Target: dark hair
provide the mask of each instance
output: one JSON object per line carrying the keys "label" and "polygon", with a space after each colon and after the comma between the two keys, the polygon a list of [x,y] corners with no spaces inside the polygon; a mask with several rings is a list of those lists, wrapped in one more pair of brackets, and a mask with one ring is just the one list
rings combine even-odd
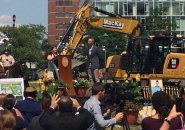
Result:
{"label": "dark hair", "polygon": [[91,39],[93,40],[93,43],[95,43],[95,39],[91,36],[90,37],[89,35],[88,40]]}
{"label": "dark hair", "polygon": [[9,94],[4,98],[4,102],[2,106],[4,109],[12,110],[15,104],[16,100],[15,96],[11,94]]}
{"label": "dark hair", "polygon": [[101,83],[95,83],[92,87],[92,95],[97,95],[100,91],[104,91],[105,90],[103,84]]}
{"label": "dark hair", "polygon": [[40,102],[42,109],[43,110],[45,110],[50,107],[51,103],[51,97],[49,96],[44,95],[41,100],[41,104]]}
{"label": "dark hair", "polygon": [[3,52],[3,53],[8,52],[10,53],[10,50],[7,48],[5,48]]}
{"label": "dark hair", "polygon": [[166,118],[171,110],[174,104],[175,103],[169,95],[162,91],[158,91],[154,93],[152,97],[152,104],[154,108],[159,115],[159,118],[163,120],[165,119],[163,118]]}
{"label": "dark hair", "polygon": [[[52,54],[52,50],[56,47],[57,49],[57,46],[51,46],[48,53],[49,55]],[[57,51],[58,53],[58,50]]]}
{"label": "dark hair", "polygon": [[61,97],[61,98],[58,104],[59,106],[59,111],[62,112],[72,112],[73,110],[73,103],[69,96],[65,96]]}
{"label": "dark hair", "polygon": [[31,97],[35,99],[37,94],[37,91],[33,91],[35,92],[24,92],[24,97]]}

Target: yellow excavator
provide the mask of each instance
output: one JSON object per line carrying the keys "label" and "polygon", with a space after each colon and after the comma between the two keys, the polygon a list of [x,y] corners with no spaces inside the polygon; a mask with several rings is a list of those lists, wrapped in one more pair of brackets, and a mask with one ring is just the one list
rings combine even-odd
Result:
{"label": "yellow excavator", "polygon": [[133,41],[128,43],[127,49],[126,53],[124,53],[120,55],[116,55],[108,57],[107,63],[106,67],[108,72],[108,78],[116,80],[123,79],[125,73],[128,73],[130,77],[134,77],[139,73],[142,79],[158,78],[165,79],[184,79],[185,77],[185,53],[184,55],[185,49],[183,37],[180,37],[168,35],[169,36],[163,35],[153,35],[148,37],[144,36],[135,37]]}
{"label": "yellow excavator", "polygon": [[[71,59],[73,58],[75,51],[80,43],[80,42],[85,34],[88,27],[92,27],[105,30],[126,34],[132,37],[133,36],[138,36],[139,34],[140,28],[138,20],[136,20],[132,18],[123,18],[122,16],[114,14],[108,12],[91,6],[87,0],[77,12],[71,21],[71,23],[69,27],[58,45],[58,49],[61,54],[58,58],[59,74],[60,79],[67,83],[71,86],[71,92],[68,92],[73,94],[74,93],[73,89],[71,72],[72,72],[70,65],[71,63]],[[91,15],[93,11],[102,13],[105,15],[107,15],[107,17],[96,17]]]}
{"label": "yellow excavator", "polygon": [[[137,20],[130,18],[123,18],[122,16],[110,13],[100,9],[92,7],[89,3],[83,3],[85,4],[81,7],[72,20],[70,27],[68,29],[61,40],[58,46],[58,47],[60,51],[62,47],[62,53],[64,55],[66,54],[73,55],[81,40],[86,32],[86,31],[88,27],[92,27],[100,29],[107,30],[115,32],[118,32],[126,34],[133,36],[138,36],[139,34],[139,23]],[[91,16],[92,9],[93,10],[97,12],[100,12],[108,16],[109,17],[99,17]],[[64,47],[66,48],[63,49],[63,46]]]}
{"label": "yellow excavator", "polygon": [[[140,30],[140,26],[138,20],[130,18],[123,18],[122,16],[110,13],[91,6],[87,1],[79,10],[73,18],[71,23],[69,27],[59,43],[58,48],[61,53],[61,57],[59,63],[59,70],[60,79],[72,86],[72,80],[71,67],[66,67],[72,63],[70,61],[73,57],[75,52],[83,37],[86,33],[87,27],[92,27],[105,30],[127,34],[130,38],[126,52],[120,55],[116,55],[108,57],[106,66],[107,72],[108,77],[115,80],[123,78],[126,73],[131,77],[135,77],[139,73],[142,79],[160,78],[165,79],[185,79],[185,54],[182,53],[184,45],[183,39],[171,36],[158,35],[146,37],[139,36]],[[109,17],[96,17],[91,15],[92,10],[102,13]],[[60,70],[64,69],[64,71],[60,71]],[[179,48],[179,43],[181,45]],[[73,87],[70,88],[73,89]]]}

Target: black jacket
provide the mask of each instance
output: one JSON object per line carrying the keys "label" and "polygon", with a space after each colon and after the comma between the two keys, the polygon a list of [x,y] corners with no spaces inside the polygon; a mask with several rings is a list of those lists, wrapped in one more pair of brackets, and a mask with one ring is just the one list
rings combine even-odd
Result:
{"label": "black jacket", "polygon": [[86,109],[80,108],[78,111],[79,114],[75,114],[74,112],[70,112],[60,113],[60,116],[54,116],[52,115],[54,111],[52,108],[48,108],[43,114],[40,119],[40,125],[46,130],[87,130],[93,123],[93,117]]}
{"label": "black jacket", "polygon": [[39,123],[39,118],[40,120],[41,115],[33,117],[29,125],[28,130],[46,130],[42,128]]}

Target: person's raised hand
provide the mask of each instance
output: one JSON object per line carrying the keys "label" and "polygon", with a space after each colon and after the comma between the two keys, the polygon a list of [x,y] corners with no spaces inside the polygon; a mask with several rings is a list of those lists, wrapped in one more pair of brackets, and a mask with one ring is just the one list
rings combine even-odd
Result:
{"label": "person's raised hand", "polygon": [[116,114],[115,118],[116,122],[120,121],[123,117],[124,116],[123,112],[120,112]]}
{"label": "person's raised hand", "polygon": [[71,99],[73,103],[73,107],[77,109],[78,108],[80,107],[79,103],[76,99],[72,98]]}
{"label": "person's raised hand", "polygon": [[51,98],[51,103],[50,107],[55,109],[58,105],[58,103],[60,99],[58,95],[53,95]]}

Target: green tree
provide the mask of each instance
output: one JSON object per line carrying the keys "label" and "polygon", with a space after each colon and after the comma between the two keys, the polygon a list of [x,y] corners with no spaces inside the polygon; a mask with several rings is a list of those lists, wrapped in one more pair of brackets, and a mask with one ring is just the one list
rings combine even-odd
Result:
{"label": "green tree", "polygon": [[12,54],[16,60],[16,62],[20,64],[24,63],[29,62],[37,63],[38,67],[39,67],[43,68],[47,66],[46,61],[46,57],[43,56],[44,47],[47,43],[47,39],[46,34],[45,27],[41,25],[36,25],[30,24],[32,25],[24,25],[14,28],[10,26],[0,27],[0,31],[4,33],[8,36],[9,40],[10,41],[6,41],[5,44],[2,45],[1,49],[5,47],[8,47],[11,51]]}
{"label": "green tree", "polygon": [[146,28],[146,32],[144,33],[148,34],[152,34],[164,32],[165,33],[170,33],[171,31],[176,29],[176,22],[172,22],[171,24],[171,22],[168,18],[164,18],[164,14],[168,12],[168,8],[166,7],[162,8],[158,8],[156,7],[155,9],[150,11],[150,14],[148,18],[147,17]]}

